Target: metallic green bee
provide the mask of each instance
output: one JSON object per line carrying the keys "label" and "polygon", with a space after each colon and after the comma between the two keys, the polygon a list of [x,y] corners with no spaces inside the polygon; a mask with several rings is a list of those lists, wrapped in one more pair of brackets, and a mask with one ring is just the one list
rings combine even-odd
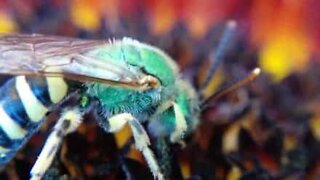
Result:
{"label": "metallic green bee", "polygon": [[[76,130],[82,120],[82,116],[89,110],[95,111],[99,125],[108,132],[115,132],[120,130],[127,122],[132,130],[136,148],[142,152],[153,175],[158,179],[164,178],[153,152],[149,147],[150,141],[142,123],[147,121],[150,133],[155,137],[169,137],[171,142],[177,142],[182,139],[184,135],[194,129],[198,122],[199,108],[198,98],[192,87],[185,81],[180,78],[177,66],[170,57],[158,49],[129,38],[107,42],[103,41],[93,41],[41,35],[1,35],[0,40],[0,73],[16,76],[0,88],[0,163],[4,164],[11,160],[19,149],[41,125],[45,116],[53,106],[59,106],[60,102],[72,96],[77,96],[79,100],[79,106],[63,108],[61,115],[48,139],[31,172],[32,179],[40,179],[50,165],[62,139],[65,135]],[[81,86],[75,87],[68,84],[73,81],[81,82]]]}
{"label": "metallic green bee", "polygon": [[[5,164],[13,158],[15,154],[39,128],[46,116],[52,109],[60,108],[62,112],[31,171],[31,179],[41,179],[51,163],[59,147],[64,136],[76,130],[81,123],[84,115],[89,112],[94,112],[98,124],[107,132],[117,132],[127,123],[131,128],[136,148],[141,151],[154,177],[158,179],[164,179],[163,173],[150,147],[150,140],[142,123],[145,123],[149,133],[154,138],[166,138],[173,143],[181,141],[185,135],[191,132],[197,126],[200,110],[209,105],[210,101],[244,84],[259,74],[260,70],[256,68],[248,78],[228,88],[222,92],[200,101],[193,87],[180,77],[178,67],[171,58],[158,48],[127,38],[112,41],[86,40],[52,36],[38,35],[0,35],[0,74],[15,75],[0,88],[0,164]],[[208,78],[212,76],[226,45],[226,39],[230,38],[230,30],[234,29],[234,22],[229,24],[229,30],[224,37],[219,52],[219,57],[213,64],[208,74]],[[63,102],[74,97],[78,102],[76,106],[62,106]]]}

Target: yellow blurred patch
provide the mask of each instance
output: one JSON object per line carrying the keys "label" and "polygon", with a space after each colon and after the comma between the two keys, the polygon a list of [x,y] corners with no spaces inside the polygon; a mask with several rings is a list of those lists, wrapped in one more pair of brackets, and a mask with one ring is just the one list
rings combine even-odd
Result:
{"label": "yellow blurred patch", "polygon": [[77,0],[73,0],[73,1],[70,6],[70,14],[72,22],[77,26],[86,30],[90,31],[94,31],[100,28],[100,13],[96,7],[89,1]]}
{"label": "yellow blurred patch", "polygon": [[222,149],[223,153],[228,154],[233,152],[237,152],[239,149],[239,139],[240,131],[242,128],[247,130],[248,132],[253,133],[253,128],[255,128],[256,124],[255,125],[255,120],[252,116],[252,114],[249,114],[244,117],[240,119],[236,122],[231,124],[228,128],[224,133],[222,140]]}
{"label": "yellow blurred patch", "polygon": [[234,166],[234,168],[233,166],[227,175],[226,179],[229,180],[235,180],[240,179],[242,174],[241,170],[237,167]]}
{"label": "yellow blurred patch", "polygon": [[239,134],[241,129],[241,125],[236,123],[236,124],[230,126],[224,134],[223,136],[222,143],[222,149],[223,153],[227,154],[238,151],[239,143]]}
{"label": "yellow blurred patch", "polygon": [[298,144],[296,135],[292,134],[288,134],[286,135],[285,135],[284,139],[284,143],[283,147],[285,151],[290,151],[296,148]]}
{"label": "yellow blurred patch", "polygon": [[[225,79],[224,76],[222,69],[223,68],[218,68],[214,75],[211,79],[208,85],[207,86],[204,90],[204,96],[207,97],[211,95],[218,90],[218,89],[224,80]],[[202,83],[204,79],[207,75],[207,73],[204,73],[199,76],[203,79],[200,80]],[[209,67],[208,65],[205,67]],[[201,71],[204,72],[206,71]]]}
{"label": "yellow blurred patch", "polygon": [[313,135],[316,139],[318,141],[320,141],[320,115],[318,115],[314,117],[310,120],[309,127]]}
{"label": "yellow blurred patch", "polygon": [[187,161],[181,161],[180,164],[181,172],[184,179],[186,179],[190,178],[191,174],[191,170],[190,163]]}
{"label": "yellow blurred patch", "polygon": [[[130,126],[127,123],[121,130],[115,133],[114,133],[117,145],[120,149],[124,147],[128,141],[132,136],[132,134]],[[126,157],[136,160],[140,162],[144,162],[141,152],[138,151],[134,146],[135,145],[131,145],[128,154],[126,154]]]}
{"label": "yellow blurred patch", "polygon": [[127,124],[119,131],[114,133],[116,141],[118,148],[122,148],[126,143],[132,136],[132,134],[130,126]]}
{"label": "yellow blurred patch", "polygon": [[4,13],[1,13],[0,11],[0,33],[8,33],[17,31],[17,25],[11,17],[10,17]]}
{"label": "yellow blurred patch", "polygon": [[125,156],[128,158],[138,161],[138,162],[145,163],[145,161],[142,155],[142,153],[135,148],[133,144],[130,148],[130,149],[127,155]]}
{"label": "yellow blurred patch", "polygon": [[270,73],[275,81],[280,81],[291,73],[298,70],[303,70],[307,63],[310,55],[310,49],[309,44],[306,37],[297,35],[294,33],[288,33],[284,35],[278,35],[271,38],[264,44],[260,53],[260,64],[262,69],[266,72]]}

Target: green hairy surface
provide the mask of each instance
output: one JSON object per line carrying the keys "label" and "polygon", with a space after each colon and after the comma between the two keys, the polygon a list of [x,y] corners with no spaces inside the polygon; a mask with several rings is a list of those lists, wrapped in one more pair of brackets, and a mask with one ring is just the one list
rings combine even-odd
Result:
{"label": "green hairy surface", "polygon": [[163,86],[167,86],[174,83],[178,74],[177,73],[177,69],[176,65],[172,62],[171,58],[158,49],[152,46],[146,45],[134,40],[128,39],[123,39],[125,40],[115,42],[110,45],[105,46],[96,50],[92,55],[99,59],[111,61],[113,63],[118,64],[122,64],[124,63],[128,65],[128,68],[136,68],[146,73],[154,76],[158,78]]}

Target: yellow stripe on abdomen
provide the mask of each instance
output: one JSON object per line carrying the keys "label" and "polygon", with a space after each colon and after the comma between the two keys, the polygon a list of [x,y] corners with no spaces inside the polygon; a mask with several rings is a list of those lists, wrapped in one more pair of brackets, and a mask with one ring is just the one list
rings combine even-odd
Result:
{"label": "yellow stripe on abdomen", "polygon": [[47,77],[46,80],[47,80],[48,90],[49,95],[52,103],[58,103],[60,101],[67,95],[68,87],[67,83],[65,82],[63,78],[57,77]]}
{"label": "yellow stripe on abdomen", "polygon": [[15,122],[15,120],[10,117],[4,110],[2,105],[0,105],[0,126],[2,129],[10,139],[15,140],[24,138],[27,134],[27,131],[21,127],[20,126],[20,125]]}
{"label": "yellow stripe on abdomen", "polygon": [[44,117],[48,110],[36,97],[33,92],[27,81],[25,76],[17,76],[16,79],[16,89],[21,100],[28,116],[32,122],[39,122]]}

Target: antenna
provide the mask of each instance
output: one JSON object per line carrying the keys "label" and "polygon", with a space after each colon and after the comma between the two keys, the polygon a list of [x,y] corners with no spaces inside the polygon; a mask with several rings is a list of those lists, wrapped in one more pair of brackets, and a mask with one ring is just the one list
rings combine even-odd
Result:
{"label": "antenna", "polygon": [[247,84],[255,79],[261,73],[261,69],[260,68],[256,68],[250,72],[247,76],[235,82],[230,85],[228,85],[225,87],[219,90],[215,93],[211,95],[207,98],[203,100],[200,106],[200,107],[202,110],[207,108],[211,106],[212,104],[211,102],[217,101],[219,99],[229,93]]}
{"label": "antenna", "polygon": [[201,91],[208,86],[209,83],[216,71],[218,67],[221,63],[223,59],[225,56],[227,48],[229,45],[229,44],[235,33],[235,31],[237,24],[234,20],[231,20],[227,22],[226,26],[220,41],[216,50],[211,56],[210,59],[212,65],[209,70],[208,74],[206,78],[202,84],[200,88],[200,92]]}

